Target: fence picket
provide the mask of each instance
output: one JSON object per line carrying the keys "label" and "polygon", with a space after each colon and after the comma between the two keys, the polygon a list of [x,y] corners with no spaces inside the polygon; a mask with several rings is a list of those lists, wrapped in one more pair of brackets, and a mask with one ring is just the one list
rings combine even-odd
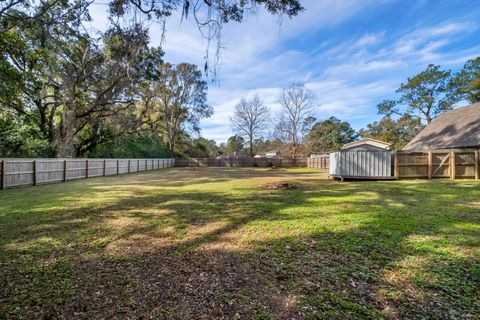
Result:
{"label": "fence picket", "polygon": [[[26,186],[34,186],[49,183],[65,182],[70,180],[90,178],[115,174],[120,174],[133,172],[131,159],[119,160],[121,159],[112,159],[108,161],[105,159],[18,159],[12,158],[6,159],[0,159],[0,191],[11,187]],[[144,159],[145,163],[144,171],[172,167],[174,163],[172,159]],[[164,165],[161,168],[159,165],[155,166],[155,163],[160,163],[161,160]],[[137,172],[140,160],[136,159],[137,161]]]}

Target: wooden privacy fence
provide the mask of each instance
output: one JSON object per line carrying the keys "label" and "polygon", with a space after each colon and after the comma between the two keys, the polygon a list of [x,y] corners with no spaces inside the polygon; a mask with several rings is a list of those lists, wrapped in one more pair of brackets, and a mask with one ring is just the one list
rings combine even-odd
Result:
{"label": "wooden privacy fence", "polygon": [[400,178],[449,178],[453,179],[458,178],[471,178],[480,179],[480,150],[472,149],[453,149],[451,150],[435,150],[427,152],[416,152],[400,151],[396,153],[394,161],[394,176]]}
{"label": "wooden privacy fence", "polygon": [[41,184],[63,182],[71,180],[114,175],[159,169],[173,167],[175,163],[175,159],[10,159],[0,159],[0,189],[5,189],[10,187],[25,186],[32,186]]}
{"label": "wooden privacy fence", "polygon": [[436,178],[469,178],[480,179],[480,150],[474,149],[447,149],[443,150],[436,150],[424,152],[400,151],[396,152],[384,151],[341,151],[330,154],[329,169],[329,175],[332,177],[345,178],[380,178],[384,179],[393,178],[425,178],[429,179]]}
{"label": "wooden privacy fence", "polygon": [[301,158],[297,159],[279,158],[227,158],[223,159],[209,158],[191,158],[187,159],[175,159],[175,167],[269,167],[273,166],[278,167],[307,167],[307,159],[303,159]]}
{"label": "wooden privacy fence", "polygon": [[307,159],[307,167],[311,168],[324,169],[328,169],[329,167],[330,161],[330,157],[327,153],[327,155],[323,155],[319,156],[311,157]]}

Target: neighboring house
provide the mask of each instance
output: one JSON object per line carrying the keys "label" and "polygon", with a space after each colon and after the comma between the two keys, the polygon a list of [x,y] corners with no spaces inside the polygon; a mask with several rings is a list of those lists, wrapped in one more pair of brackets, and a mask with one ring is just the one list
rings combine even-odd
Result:
{"label": "neighboring house", "polygon": [[280,153],[279,152],[274,150],[275,151],[268,151],[268,152],[255,155],[254,158],[274,158],[280,155]]}
{"label": "neighboring house", "polygon": [[412,151],[425,151],[439,149],[451,149],[474,148],[480,148],[480,103],[476,103],[471,105],[453,110],[442,114],[421,131],[418,135],[403,148],[403,150]]}
{"label": "neighboring house", "polygon": [[266,152],[265,156],[268,158],[273,158],[277,156],[278,154],[279,156],[279,152],[275,150],[271,151]]}
{"label": "neighboring house", "polygon": [[381,141],[369,138],[365,138],[357,141],[345,144],[341,149],[341,150],[348,151],[365,150],[370,151],[368,150],[375,151],[381,151],[390,150],[390,148],[391,144]]}

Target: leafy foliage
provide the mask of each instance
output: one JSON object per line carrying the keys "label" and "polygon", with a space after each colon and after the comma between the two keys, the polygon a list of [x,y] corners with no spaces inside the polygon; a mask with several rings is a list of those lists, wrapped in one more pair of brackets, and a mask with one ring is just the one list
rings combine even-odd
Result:
{"label": "leafy foliage", "polygon": [[421,123],[420,119],[407,115],[405,115],[397,119],[394,119],[390,117],[384,117],[379,122],[375,122],[371,124],[368,124],[366,128],[359,131],[359,135],[364,138],[371,138],[390,143],[393,150],[400,150],[420,132],[424,127]]}
{"label": "leafy foliage", "polygon": [[29,118],[24,116],[16,117],[7,112],[2,112],[0,115],[0,154],[4,157],[40,157],[52,154],[53,150],[47,140],[41,139],[41,135],[36,125],[28,122]]}
{"label": "leafy foliage", "polygon": [[156,72],[156,80],[147,82],[145,86],[145,93],[143,99],[144,108],[143,115],[146,119],[146,123],[163,136],[172,156],[175,151],[175,146],[182,133],[189,131],[199,132],[199,123],[200,119],[210,117],[213,113],[213,108],[207,104],[207,83],[202,78],[202,74],[195,65],[184,63],[174,66],[168,63],[158,65]]}
{"label": "leafy foliage", "polygon": [[451,72],[441,70],[439,66],[430,64],[425,70],[407,80],[407,83],[401,85],[397,92],[400,96],[399,100],[387,100],[381,103],[377,106],[379,113],[388,117],[392,115],[397,115],[402,116],[407,114],[416,116],[425,120],[428,124],[441,113],[452,109],[454,104],[460,100],[458,96],[452,93],[450,82],[452,81]]}
{"label": "leafy foliage", "polygon": [[451,84],[452,90],[462,99],[467,99],[471,103],[480,102],[480,57],[475,58],[467,61],[460,72],[455,75]]}
{"label": "leafy foliage", "polygon": [[220,150],[216,144],[215,140],[211,140],[201,137],[198,138],[193,140],[186,144],[183,148],[184,149],[183,154],[188,157],[195,158],[202,158],[215,157]]}
{"label": "leafy foliage", "polygon": [[[77,0],[29,1],[7,0],[0,5],[0,110],[9,113],[22,129],[24,125],[30,128],[28,137],[32,141],[40,141],[48,147],[26,147],[20,154],[51,156],[80,156],[118,152],[125,155],[125,150],[119,147],[131,145],[131,141],[153,140],[167,145],[171,155],[175,154],[175,143],[198,131],[199,119],[212,115],[212,108],[206,104],[207,85],[202,74],[196,66],[186,63],[175,66],[164,62],[162,48],[149,48],[148,28],[144,18],[161,20],[178,10],[182,10],[185,18],[191,13],[198,24],[201,34],[209,40],[220,36],[221,26],[230,21],[242,21],[246,12],[254,12],[255,6],[263,6],[270,14],[285,14],[290,17],[296,15],[303,9],[297,0],[203,1],[177,0],[146,1],[128,0],[110,0],[110,27],[102,34],[91,34],[85,23],[90,21],[89,6],[93,3]],[[3,138],[5,148],[20,143],[6,122],[1,130],[10,137]],[[12,149],[3,154],[16,154]]]}
{"label": "leafy foliage", "polygon": [[331,152],[339,150],[341,146],[347,143],[352,142],[358,137],[358,135],[348,122],[340,120],[332,116],[329,119],[315,123],[306,138],[306,139],[313,153]]}
{"label": "leafy foliage", "polygon": [[236,135],[229,137],[229,138],[226,145],[225,151],[227,155],[240,154],[244,151],[245,143],[245,142],[244,138],[238,135]]}
{"label": "leafy foliage", "polygon": [[94,158],[165,158],[169,156],[169,152],[162,139],[155,135],[149,135],[144,134],[140,135],[131,135],[121,136],[114,139],[110,139],[100,144],[92,151],[85,153],[84,156]]}

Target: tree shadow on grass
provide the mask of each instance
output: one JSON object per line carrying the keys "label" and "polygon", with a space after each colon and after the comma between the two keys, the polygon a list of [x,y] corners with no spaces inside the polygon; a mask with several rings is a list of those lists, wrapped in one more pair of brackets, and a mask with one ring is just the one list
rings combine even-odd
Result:
{"label": "tree shadow on grass", "polygon": [[[467,204],[480,194],[478,185],[464,190],[443,182],[415,183],[342,183],[303,180],[300,189],[291,191],[265,191],[228,193],[190,190],[181,194],[162,192],[121,199],[96,208],[38,212],[33,216],[4,215],[0,241],[2,254],[0,309],[7,316],[96,318],[101,317],[124,318],[246,318],[270,316],[274,318],[458,318],[478,315],[478,249],[478,232],[458,229],[458,224],[478,224],[479,212]],[[451,206],[452,201],[468,203],[461,208]],[[477,253],[468,255],[469,248]],[[459,249],[466,254],[454,254]]]}

